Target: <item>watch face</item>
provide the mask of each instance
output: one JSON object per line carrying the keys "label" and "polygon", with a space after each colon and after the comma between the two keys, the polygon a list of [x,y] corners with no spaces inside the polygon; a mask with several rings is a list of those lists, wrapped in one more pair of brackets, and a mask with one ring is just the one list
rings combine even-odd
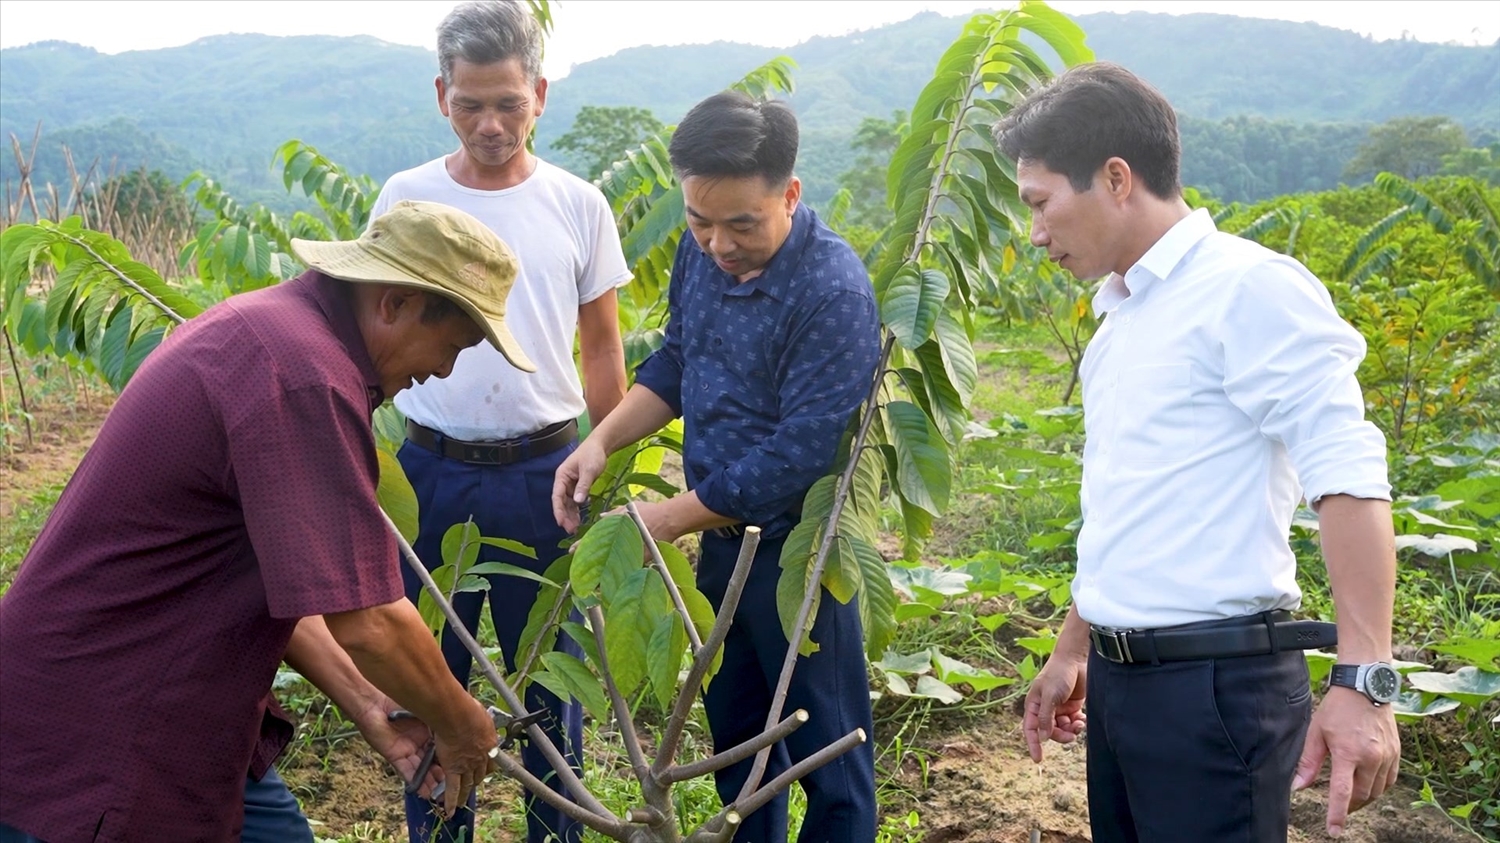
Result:
{"label": "watch face", "polygon": [[1400,678],[1398,673],[1391,667],[1384,665],[1376,665],[1369,670],[1365,679],[1366,689],[1371,697],[1381,702],[1390,702],[1396,699],[1400,685]]}

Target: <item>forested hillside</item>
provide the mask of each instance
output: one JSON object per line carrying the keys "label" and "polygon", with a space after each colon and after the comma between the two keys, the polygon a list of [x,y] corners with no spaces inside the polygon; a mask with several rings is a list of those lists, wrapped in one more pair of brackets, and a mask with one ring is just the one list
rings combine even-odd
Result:
{"label": "forested hillside", "polygon": [[[102,155],[122,169],[148,164],[178,178],[199,167],[251,198],[286,201],[267,164],[277,143],[299,136],[350,168],[379,178],[448,150],[453,140],[433,101],[431,51],[362,37],[225,35],[176,48],[105,55],[77,45],[49,42],[0,51],[0,130],[29,142],[38,120],[45,128],[36,166],[41,180],[64,180],[63,143],[81,166]],[[1378,42],[1318,25],[1207,15],[1103,14],[1079,16],[1097,56],[1126,64],[1162,88],[1183,113],[1186,179],[1226,199],[1256,199],[1282,192],[1331,187],[1372,123],[1398,115],[1445,114],[1467,128],[1477,146],[1500,126],[1500,47],[1463,47],[1408,41]],[[635,47],[579,66],[553,84],[547,114],[538,126],[538,148],[546,153],[584,105],[644,106],[664,122],[674,122],[693,102],[783,51],[799,62],[793,103],[803,120],[804,140],[800,169],[814,201],[828,196],[855,156],[848,145],[862,117],[884,117],[912,102],[944,46],[957,34],[961,19],[926,13],[901,23],[841,37],[815,38],[785,51],[732,43],[667,47]],[[7,155],[0,176],[13,180],[16,168]]]}

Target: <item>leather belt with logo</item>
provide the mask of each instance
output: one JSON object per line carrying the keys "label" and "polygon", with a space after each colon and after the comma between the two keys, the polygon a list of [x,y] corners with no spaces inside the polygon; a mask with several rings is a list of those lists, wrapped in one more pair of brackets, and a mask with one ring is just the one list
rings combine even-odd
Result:
{"label": "leather belt with logo", "polygon": [[452,438],[408,419],[406,423],[407,439],[418,446],[446,457],[469,463],[485,465],[506,465],[554,452],[572,443],[577,437],[577,421],[572,419],[551,425],[529,435],[505,440],[471,442]]}
{"label": "leather belt with logo", "polygon": [[1317,649],[1337,644],[1336,624],[1314,621],[1295,621],[1289,612],[1279,610],[1234,618],[1153,629],[1125,629],[1091,626],[1090,637],[1093,648],[1102,658],[1115,663],[1153,663],[1262,655],[1288,650]]}

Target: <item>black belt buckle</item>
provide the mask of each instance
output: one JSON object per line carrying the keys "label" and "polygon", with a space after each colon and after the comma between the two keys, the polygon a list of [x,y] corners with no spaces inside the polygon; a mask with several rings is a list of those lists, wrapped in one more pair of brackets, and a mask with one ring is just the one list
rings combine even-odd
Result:
{"label": "black belt buckle", "polygon": [[1108,661],[1119,664],[1133,663],[1134,661],[1127,639],[1127,634],[1136,630],[1090,626],[1090,637],[1095,650],[1100,656]]}
{"label": "black belt buckle", "polygon": [[744,525],[739,524],[711,529],[711,531],[715,536],[726,539],[740,537],[744,535]]}

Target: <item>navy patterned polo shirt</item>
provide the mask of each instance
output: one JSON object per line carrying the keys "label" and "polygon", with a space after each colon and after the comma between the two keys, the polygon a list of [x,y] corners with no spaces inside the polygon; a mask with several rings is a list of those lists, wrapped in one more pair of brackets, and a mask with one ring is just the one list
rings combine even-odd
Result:
{"label": "navy patterned polo shirt", "polygon": [[813,483],[831,469],[841,437],[853,412],[868,395],[880,353],[879,318],[868,273],[850,246],[823,223],[811,209],[802,204],[795,210],[790,234],[759,277],[741,283],[717,266],[690,235],[683,235],[676,254],[669,287],[669,318],[663,346],[638,368],[635,381],[659,396],[684,419],[684,466],[688,485],[713,512],[761,527],[767,539],[787,533],[796,522],[801,500]]}

